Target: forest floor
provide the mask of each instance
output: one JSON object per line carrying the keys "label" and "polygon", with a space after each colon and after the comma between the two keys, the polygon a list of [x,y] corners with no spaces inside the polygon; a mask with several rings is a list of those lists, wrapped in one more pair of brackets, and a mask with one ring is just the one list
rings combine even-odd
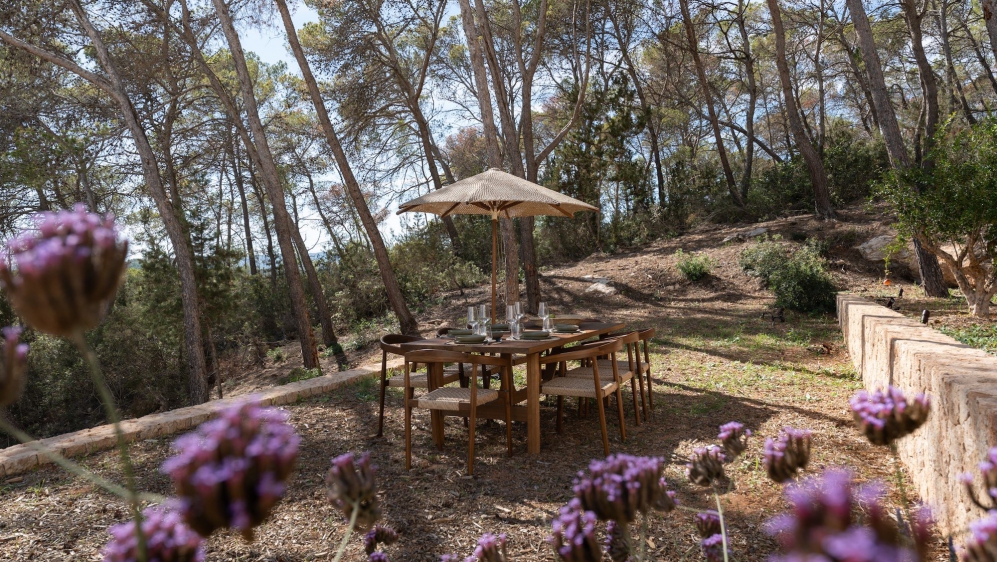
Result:
{"label": "forest floor", "polygon": [[[736,228],[707,226],[681,237],[659,241],[636,252],[593,256],[579,262],[543,270],[542,291],[553,310],[622,321],[635,328],[656,328],[651,357],[655,407],[652,420],[636,428],[627,390],[624,394],[628,440],[621,443],[615,417],[609,420],[612,451],[672,458],[685,457],[696,447],[715,442],[718,426],[732,420],[743,422],[755,432],[748,451],[728,468],[732,487],[721,495],[735,561],[764,560],[777,547],[764,531],[765,521],[786,508],[781,488],[767,479],[760,461],[763,440],[787,426],[813,429],[814,443],[810,474],[831,466],[851,466],[859,480],[896,481],[894,459],[887,449],[872,446],[853,428],[847,400],[861,385],[844,348],[835,319],[787,313],[784,324],[762,318],[774,298],[738,267],[738,255],[750,242],[723,240],[762,226],[790,241],[816,237],[829,242],[831,268],[840,287],[878,299],[895,293],[899,285],[908,288],[900,308],[919,311],[925,299],[894,270],[893,285],[883,287],[883,264],[864,261],[852,247],[890,229],[877,210],[856,207],[832,228],[804,217]],[[368,380],[286,407],[302,438],[302,456],[286,497],[250,544],[233,534],[217,534],[208,541],[208,560],[281,561],[331,560],[346,526],[327,500],[323,483],[331,457],[347,452],[369,451],[379,468],[383,522],[397,528],[402,540],[385,550],[393,560],[438,560],[441,554],[469,555],[482,532],[506,533],[513,560],[554,560],[545,539],[559,507],[570,499],[573,476],[602,453],[596,415],[580,418],[568,407],[564,433],[557,436],[550,402],[542,410],[542,454],[527,456],[524,426],[514,424],[515,456],[506,458],[503,423],[480,423],[474,478],[465,475],[467,432],[460,422],[449,420],[443,453],[432,448],[426,413],[414,414],[413,470],[404,470],[403,412],[400,392],[389,392],[384,438],[377,438],[377,381]],[[0,560],[95,560],[108,537],[105,529],[128,516],[123,502],[50,466],[0,485]],[[656,560],[702,560],[691,512],[677,511],[652,518],[647,545]],[[139,442],[132,448],[141,489],[168,495],[170,483],[157,469],[170,452],[171,438]],[[484,303],[490,289],[481,287],[449,295],[419,318],[427,334],[462,317],[467,305]],[[683,505],[696,509],[716,508],[711,494],[687,482],[682,461],[669,459],[665,477]],[[276,384],[295,364],[294,345],[288,345],[285,362],[253,370],[233,384],[230,394]],[[707,253],[715,263],[710,277],[698,283],[687,282],[675,268],[675,250]],[[82,464],[108,478],[120,478],[113,452],[87,456]],[[960,318],[959,307],[936,302],[937,319]],[[365,560],[359,536],[351,539],[346,560]],[[612,295],[588,290],[598,278],[607,279]],[[375,357],[371,345],[365,353],[355,351],[350,359],[359,362]],[[887,503],[899,504],[895,485]],[[935,557],[946,560],[940,538]]]}

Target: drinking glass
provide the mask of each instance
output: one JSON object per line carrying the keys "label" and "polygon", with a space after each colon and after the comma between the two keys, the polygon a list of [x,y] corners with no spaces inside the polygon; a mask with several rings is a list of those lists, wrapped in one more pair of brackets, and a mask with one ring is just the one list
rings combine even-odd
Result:
{"label": "drinking glass", "polygon": [[510,326],[514,323],[518,322],[518,316],[516,310],[516,305],[507,305],[507,310],[506,319]]}
{"label": "drinking glass", "polygon": [[516,302],[514,306],[515,311],[514,313],[517,321],[522,321],[526,315],[523,314],[523,310],[520,302]]}
{"label": "drinking glass", "polygon": [[478,309],[478,313],[479,321],[483,321],[486,319],[490,319],[489,313],[487,305],[479,305]]}
{"label": "drinking glass", "polygon": [[538,315],[542,318],[546,318],[548,315],[547,307],[545,302],[540,302],[539,304]]}
{"label": "drinking glass", "polygon": [[549,316],[544,316],[543,319],[543,330],[548,331],[552,330],[554,325],[553,322],[553,318]]}
{"label": "drinking glass", "polygon": [[467,323],[473,333],[477,333],[477,325],[478,325],[476,313],[476,307],[472,306],[468,306],[468,312]]}
{"label": "drinking glass", "polygon": [[515,322],[510,324],[510,330],[511,334],[510,335],[511,339],[515,340],[519,340],[522,333],[522,326],[519,322]]}

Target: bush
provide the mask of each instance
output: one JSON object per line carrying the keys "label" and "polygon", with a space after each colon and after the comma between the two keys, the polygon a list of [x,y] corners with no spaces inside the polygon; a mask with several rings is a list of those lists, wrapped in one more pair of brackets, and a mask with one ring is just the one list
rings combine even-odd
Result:
{"label": "bush", "polygon": [[745,272],[760,277],[765,285],[774,291],[776,298],[776,306],[797,311],[811,313],[828,312],[834,309],[836,288],[826,269],[818,248],[814,245],[807,245],[789,253],[785,247],[774,241],[763,241],[744,250],[740,257],[739,264]]}
{"label": "bush", "polygon": [[700,254],[686,254],[680,249],[675,252],[677,260],[677,267],[680,271],[689,281],[696,282],[706,277],[710,274],[713,264],[712,260],[708,256]]}

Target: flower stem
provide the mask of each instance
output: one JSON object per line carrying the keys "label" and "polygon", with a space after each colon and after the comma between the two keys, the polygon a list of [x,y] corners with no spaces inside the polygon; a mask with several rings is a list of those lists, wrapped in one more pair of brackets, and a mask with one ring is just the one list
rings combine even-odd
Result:
{"label": "flower stem", "polygon": [[126,495],[136,527],[136,535],[138,539],[138,547],[139,561],[144,561],[148,560],[146,538],[142,528],[143,519],[139,497],[136,488],[134,471],[128,450],[128,445],[124,438],[120,422],[120,417],[112,394],[105,380],[96,355],[87,343],[83,331],[77,331],[71,339],[80,352],[87,364],[92,381],[96,387],[107,417],[113,426],[117,445],[125,478],[127,495]]}
{"label": "flower stem", "polygon": [[912,526],[910,503],[906,490],[905,480],[899,455],[896,442],[890,442],[890,448],[894,458],[895,466],[895,477],[899,493],[900,493],[902,505],[906,519],[907,530],[910,531],[909,535],[912,536]]}
{"label": "flower stem", "polygon": [[723,548],[724,562],[729,562],[728,545],[728,539],[724,515],[719,495],[717,492],[715,487],[713,487],[713,491],[717,506],[718,516],[721,528],[722,544]]}
{"label": "flower stem", "polygon": [[346,531],[335,556],[332,562],[339,562],[344,554],[346,547],[354,529],[360,508],[360,503],[359,501],[354,504],[349,523]]}
{"label": "flower stem", "polygon": [[649,560],[647,549],[647,539],[649,531],[649,521],[650,513],[644,513],[641,519],[641,523],[639,536],[640,544],[638,562],[643,562]]}

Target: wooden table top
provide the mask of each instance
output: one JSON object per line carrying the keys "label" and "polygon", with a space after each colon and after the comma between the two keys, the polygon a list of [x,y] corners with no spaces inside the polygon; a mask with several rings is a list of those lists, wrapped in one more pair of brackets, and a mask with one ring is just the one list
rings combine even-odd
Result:
{"label": "wooden table top", "polygon": [[626,324],[620,323],[591,323],[586,325],[587,329],[568,334],[552,333],[550,338],[542,340],[513,340],[506,337],[499,342],[493,343],[469,344],[459,344],[449,338],[434,338],[403,343],[399,346],[404,350],[409,351],[420,349],[436,349],[449,350],[470,353],[491,353],[527,355],[541,352],[568,344],[588,339],[592,337],[624,329]]}

